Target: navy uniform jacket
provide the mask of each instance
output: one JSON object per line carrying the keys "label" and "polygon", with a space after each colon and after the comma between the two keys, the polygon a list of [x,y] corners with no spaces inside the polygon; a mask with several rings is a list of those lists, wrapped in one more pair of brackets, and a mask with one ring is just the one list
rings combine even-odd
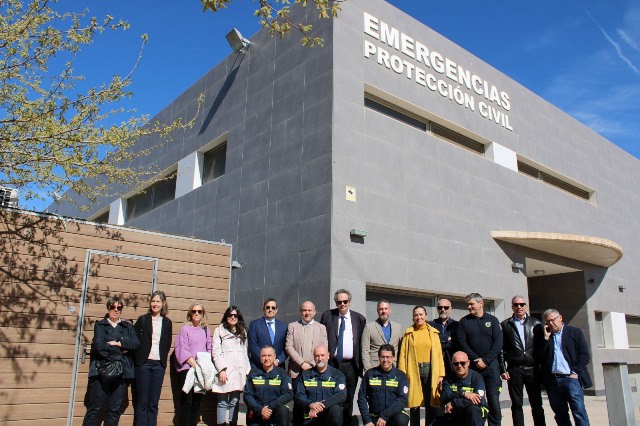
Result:
{"label": "navy uniform jacket", "polygon": [[263,408],[267,405],[272,410],[287,403],[293,399],[293,388],[291,379],[282,368],[274,366],[272,370],[267,373],[261,368],[252,368],[247,378],[244,390],[244,399],[247,406],[256,413],[260,413]]}
{"label": "navy uniform jacket", "polygon": [[456,331],[457,343],[459,348],[466,353],[471,361],[472,368],[474,368],[473,360],[481,357],[488,366],[495,362],[497,372],[498,370],[497,358],[502,348],[503,340],[503,335],[500,323],[496,317],[484,312],[482,317],[477,317],[471,314],[467,315],[460,320]]}
{"label": "navy uniform jacket", "polygon": [[486,390],[483,378],[480,374],[470,369],[467,376],[462,379],[453,374],[449,375],[443,382],[443,388],[440,397],[441,404],[445,405],[450,402],[452,403],[453,411],[457,409],[465,409],[474,404],[463,396],[464,392],[476,393],[482,397],[480,407],[487,407],[486,397],[485,396]]}
{"label": "navy uniform jacket", "polygon": [[305,370],[296,378],[295,393],[295,400],[297,404],[305,407],[305,411],[308,411],[310,404],[316,402],[322,402],[327,410],[333,405],[345,403],[347,397],[345,376],[338,370],[329,366],[323,373],[319,373],[316,369]]}
{"label": "navy uniform jacket", "polygon": [[408,387],[409,385],[407,377],[403,372],[394,367],[388,372],[384,372],[380,366],[367,370],[364,376],[360,389],[358,397],[358,405],[364,425],[373,422],[371,416],[379,417],[386,421],[394,415],[402,411],[407,406],[408,400]]}

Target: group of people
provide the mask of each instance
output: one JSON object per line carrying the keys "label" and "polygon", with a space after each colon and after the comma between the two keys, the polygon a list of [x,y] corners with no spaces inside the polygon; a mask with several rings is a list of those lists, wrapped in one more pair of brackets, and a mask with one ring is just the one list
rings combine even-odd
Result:
{"label": "group of people", "polygon": [[[503,378],[508,383],[514,425],[524,425],[523,391],[526,387],[535,426],[545,424],[541,393],[541,382],[545,387],[558,426],[570,425],[569,408],[577,425],[589,425],[582,389],[592,386],[586,367],[590,359],[587,344],[581,330],[564,324],[558,310],[550,309],[543,313],[544,324],[528,314],[525,297],[514,296],[511,304],[514,315],[502,321],[484,311],[483,297],[475,292],[465,297],[469,314],[457,321],[450,317],[452,306],[448,299],[440,299],[437,304],[438,318],[428,322],[427,310],[421,305],[413,308],[413,323],[407,330],[391,319],[391,304],[385,299],[377,303],[377,320],[367,323],[363,315],[351,309],[351,293],[343,288],[334,293],[335,308],[325,311],[317,323],[315,305],[309,300],[300,306],[300,320],[287,324],[277,319],[278,305],[274,298],[264,300],[262,317],[251,322],[247,329],[238,306],[229,306],[213,335],[207,326],[205,309],[201,303],[192,304],[187,313],[187,321],[175,339],[175,365],[182,388],[178,424],[191,426],[198,424],[201,398],[208,389],[218,394],[216,423],[236,425],[240,394],[244,393],[248,425],[289,425],[289,409],[285,406],[293,399],[293,425],[351,425],[355,398],[365,426],[414,426],[420,424],[420,408],[424,407],[426,425],[483,425],[488,418],[489,425],[500,425],[501,419],[499,396]],[[119,319],[123,303],[117,298],[110,298],[106,318],[96,323],[89,383],[90,400],[84,425],[97,425],[103,406],[109,407],[105,425],[117,425],[128,379],[136,378],[135,425],[156,424],[159,397],[170,347],[171,322],[166,316],[166,299],[163,292],[154,292],[151,298],[149,313],[140,317],[134,326]],[[100,359],[127,359],[121,380],[104,384],[97,372]],[[362,381],[359,393],[355,395],[359,377]]]}

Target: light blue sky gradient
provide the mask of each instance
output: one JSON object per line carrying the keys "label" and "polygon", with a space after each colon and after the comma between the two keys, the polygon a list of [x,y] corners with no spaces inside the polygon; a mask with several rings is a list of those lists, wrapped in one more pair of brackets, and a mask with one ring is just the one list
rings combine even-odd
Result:
{"label": "light blue sky gradient", "polygon": [[[447,3],[428,0],[390,0],[390,2],[582,122],[631,154],[640,158],[640,22],[640,2],[633,0],[577,0],[525,2],[511,1],[481,2],[465,0]],[[106,81],[114,74],[126,75],[136,61],[143,33],[149,34],[149,43],[134,77],[133,96],[125,106],[136,108],[139,113],[155,115],[231,52],[224,36],[234,26],[247,38],[260,29],[252,14],[257,4],[246,0],[238,0],[227,9],[217,13],[204,12],[198,0],[92,0],[81,2],[63,1],[62,7],[76,7],[77,3],[89,8],[89,15],[101,16],[108,14],[130,21],[131,29],[121,33],[106,33],[78,56],[75,65],[77,72],[86,76],[88,84]],[[46,207],[48,201],[24,207],[37,209]]]}

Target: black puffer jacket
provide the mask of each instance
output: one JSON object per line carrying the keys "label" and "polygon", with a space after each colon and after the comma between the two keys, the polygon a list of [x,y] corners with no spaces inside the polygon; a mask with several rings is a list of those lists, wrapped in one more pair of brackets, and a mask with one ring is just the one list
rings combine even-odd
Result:
{"label": "black puffer jacket", "polygon": [[513,317],[508,318],[501,323],[503,334],[503,348],[498,357],[500,368],[500,374],[506,373],[508,368],[519,367],[524,367],[531,368],[536,367],[536,362],[534,359],[534,354],[535,342],[540,339],[544,339],[544,332],[540,321],[532,316],[527,315],[524,325],[526,347],[523,347],[517,328],[513,321]]}
{"label": "black puffer jacket", "polygon": [[[98,376],[96,362],[100,360],[114,360],[121,359],[123,366],[123,379],[135,379],[135,374],[133,356],[133,350],[139,346],[139,340],[132,324],[125,321],[121,321],[113,328],[105,316],[105,318],[95,323],[94,328],[94,335],[91,348],[91,361],[89,371],[89,377],[93,377]],[[107,342],[115,340],[121,342],[121,347],[107,344]]]}

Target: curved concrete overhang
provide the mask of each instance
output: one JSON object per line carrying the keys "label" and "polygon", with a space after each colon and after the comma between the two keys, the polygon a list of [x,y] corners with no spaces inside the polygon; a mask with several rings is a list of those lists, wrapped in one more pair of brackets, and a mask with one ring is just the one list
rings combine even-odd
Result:
{"label": "curved concrete overhang", "polygon": [[492,231],[491,234],[493,239],[502,241],[569,258],[604,267],[609,267],[615,264],[622,258],[623,252],[622,248],[614,241],[602,238],[581,235],[540,232],[506,231]]}

